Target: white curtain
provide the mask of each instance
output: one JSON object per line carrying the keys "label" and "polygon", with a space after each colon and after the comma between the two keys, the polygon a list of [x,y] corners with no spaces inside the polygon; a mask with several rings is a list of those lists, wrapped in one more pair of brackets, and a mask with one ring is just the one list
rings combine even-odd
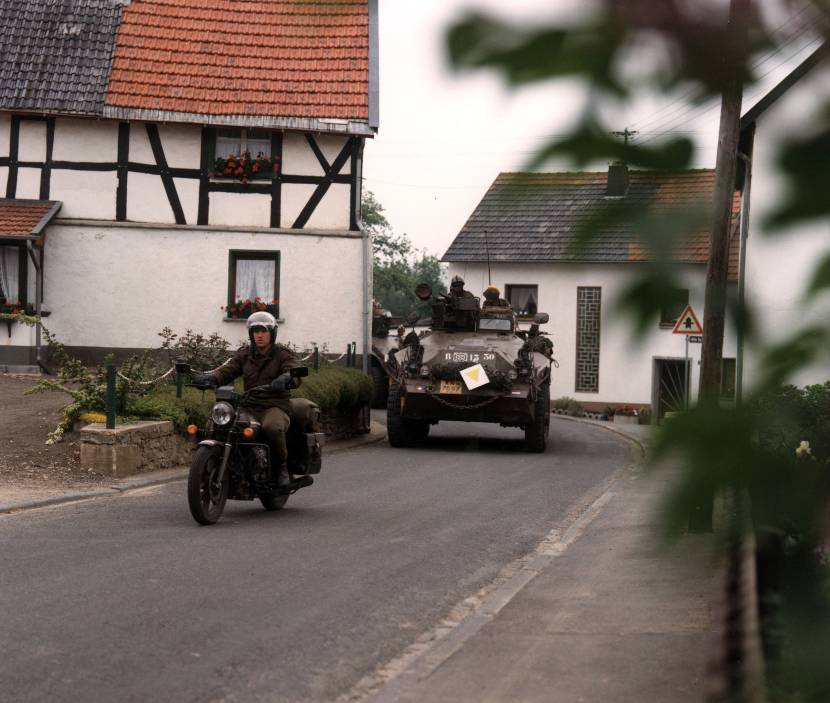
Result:
{"label": "white curtain", "polygon": [[19,254],[20,250],[16,247],[0,247],[0,297],[4,297],[8,303],[15,303],[20,299],[19,284]]}
{"label": "white curtain", "polygon": [[258,296],[264,302],[269,303],[274,298],[275,262],[271,260],[239,259],[236,263],[236,300],[254,299]]}
{"label": "white curtain", "polygon": [[537,312],[537,286],[511,286],[510,291],[510,302],[514,310],[519,314],[531,315]]}

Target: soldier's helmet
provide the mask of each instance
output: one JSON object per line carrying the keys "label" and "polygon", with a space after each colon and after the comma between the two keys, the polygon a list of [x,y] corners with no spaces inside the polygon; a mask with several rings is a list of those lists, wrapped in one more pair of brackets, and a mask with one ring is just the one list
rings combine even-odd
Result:
{"label": "soldier's helmet", "polygon": [[464,285],[464,279],[459,275],[457,275],[452,278],[450,286],[450,291],[456,291],[455,295],[460,295],[459,291],[463,291]]}
{"label": "soldier's helmet", "polygon": [[272,314],[265,311],[259,311],[252,314],[248,317],[246,325],[251,342],[253,345],[253,333],[256,328],[262,328],[267,329],[270,333],[271,341],[272,345],[276,339],[278,326],[276,318]]}
{"label": "soldier's helmet", "polygon": [[490,285],[484,290],[483,295],[488,304],[496,304],[500,298],[500,291],[497,286]]}

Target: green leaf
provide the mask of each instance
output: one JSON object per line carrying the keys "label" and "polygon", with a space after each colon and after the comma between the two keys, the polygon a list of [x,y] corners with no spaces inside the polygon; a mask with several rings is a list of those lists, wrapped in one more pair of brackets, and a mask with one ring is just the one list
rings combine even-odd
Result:
{"label": "green leaf", "polygon": [[808,287],[806,297],[808,300],[823,291],[830,288],[830,253],[827,253],[819,263],[814,272],[810,283]]}

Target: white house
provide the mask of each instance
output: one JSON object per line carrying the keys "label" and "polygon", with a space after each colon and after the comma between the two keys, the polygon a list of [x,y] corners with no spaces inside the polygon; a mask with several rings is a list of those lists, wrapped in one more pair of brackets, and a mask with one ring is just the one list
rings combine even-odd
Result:
{"label": "white house", "polygon": [[[481,292],[492,280],[522,318],[530,319],[535,312],[547,312],[551,320],[542,328],[550,333],[558,366],[552,373],[551,398],[571,397],[593,412],[623,405],[653,406],[660,415],[684,405],[687,388],[693,398],[699,378],[700,344],[686,344],[686,336],[672,333],[676,320],[688,304],[702,322],[706,262],[708,253],[705,225],[673,253],[673,258],[681,285],[661,304],[661,313],[637,339],[633,335],[630,319],[618,311],[615,304],[639,267],[649,266],[650,257],[638,240],[635,225],[625,216],[631,206],[667,216],[684,217],[691,206],[704,206],[712,197],[715,172],[708,170],[673,172],[630,171],[623,165],[614,165],[606,172],[548,173],[503,173],[496,179],[442,259],[450,263],[450,275],[461,274],[469,291]],[[580,229],[608,207],[619,208],[620,217],[601,227],[587,246],[579,246]],[[724,394],[734,393],[735,341],[728,339],[724,349]],[[730,280],[737,280],[739,228],[736,208],[730,239]]]}
{"label": "white house", "polygon": [[[244,338],[244,315],[233,318],[233,307],[239,300],[259,298],[281,319],[280,338],[303,347],[317,341],[335,350],[362,339],[369,319],[370,247],[359,226],[363,145],[377,130],[377,0],[346,0],[336,3],[297,3],[286,0],[234,4],[199,0],[94,0],[64,3],[0,0],[0,190],[0,303],[4,309],[42,307],[50,331],[83,359],[114,350],[123,354],[158,345],[161,328],[220,334],[233,342]],[[36,362],[36,332],[29,327],[0,325],[0,368],[30,366]]]}
{"label": "white house", "polygon": [[[605,173],[500,174],[442,258],[450,264],[450,274],[465,277],[468,291],[481,292],[491,279],[520,312],[547,312],[558,368],[553,374],[551,397],[570,396],[592,411],[625,404],[653,406],[658,417],[681,402],[686,368],[691,399],[697,394],[701,344],[689,344],[688,367],[685,336],[673,334],[674,321],[682,306],[689,303],[702,323],[709,230],[706,224],[672,255],[683,282],[676,298],[664,301],[661,314],[635,340],[629,318],[619,315],[614,304],[639,268],[648,265],[649,254],[638,241],[636,225],[621,218],[618,227],[604,227],[585,248],[575,247],[584,224],[610,203],[633,206],[665,213],[675,207],[680,218],[689,203],[707,209],[713,193],[714,171],[704,170],[668,173],[629,170],[616,164]],[[744,250],[746,298],[758,315],[759,336],[744,352],[728,319],[723,351],[722,396],[733,399],[740,380],[751,386],[762,350],[808,324],[828,324],[830,305],[827,294],[805,307],[802,300],[803,289],[822,256],[830,249],[830,224],[824,219],[800,224],[774,236],[765,236],[763,224],[784,188],[775,160],[780,140],[810,133],[810,110],[824,109],[820,99],[828,79],[827,48],[823,46],[744,114],[739,148],[743,165],[738,172],[730,237],[729,284],[736,294],[741,276],[741,240],[748,235]],[[792,381],[802,385],[830,380],[830,366],[826,352]]]}

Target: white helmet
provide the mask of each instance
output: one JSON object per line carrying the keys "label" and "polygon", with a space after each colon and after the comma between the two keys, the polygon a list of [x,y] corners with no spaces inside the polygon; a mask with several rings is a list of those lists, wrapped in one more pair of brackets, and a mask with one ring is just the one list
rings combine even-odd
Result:
{"label": "white helmet", "polygon": [[254,328],[266,328],[271,334],[271,344],[275,342],[277,333],[278,325],[276,318],[271,313],[264,311],[259,311],[252,314],[248,317],[246,325],[251,342],[253,345],[253,332]]}

